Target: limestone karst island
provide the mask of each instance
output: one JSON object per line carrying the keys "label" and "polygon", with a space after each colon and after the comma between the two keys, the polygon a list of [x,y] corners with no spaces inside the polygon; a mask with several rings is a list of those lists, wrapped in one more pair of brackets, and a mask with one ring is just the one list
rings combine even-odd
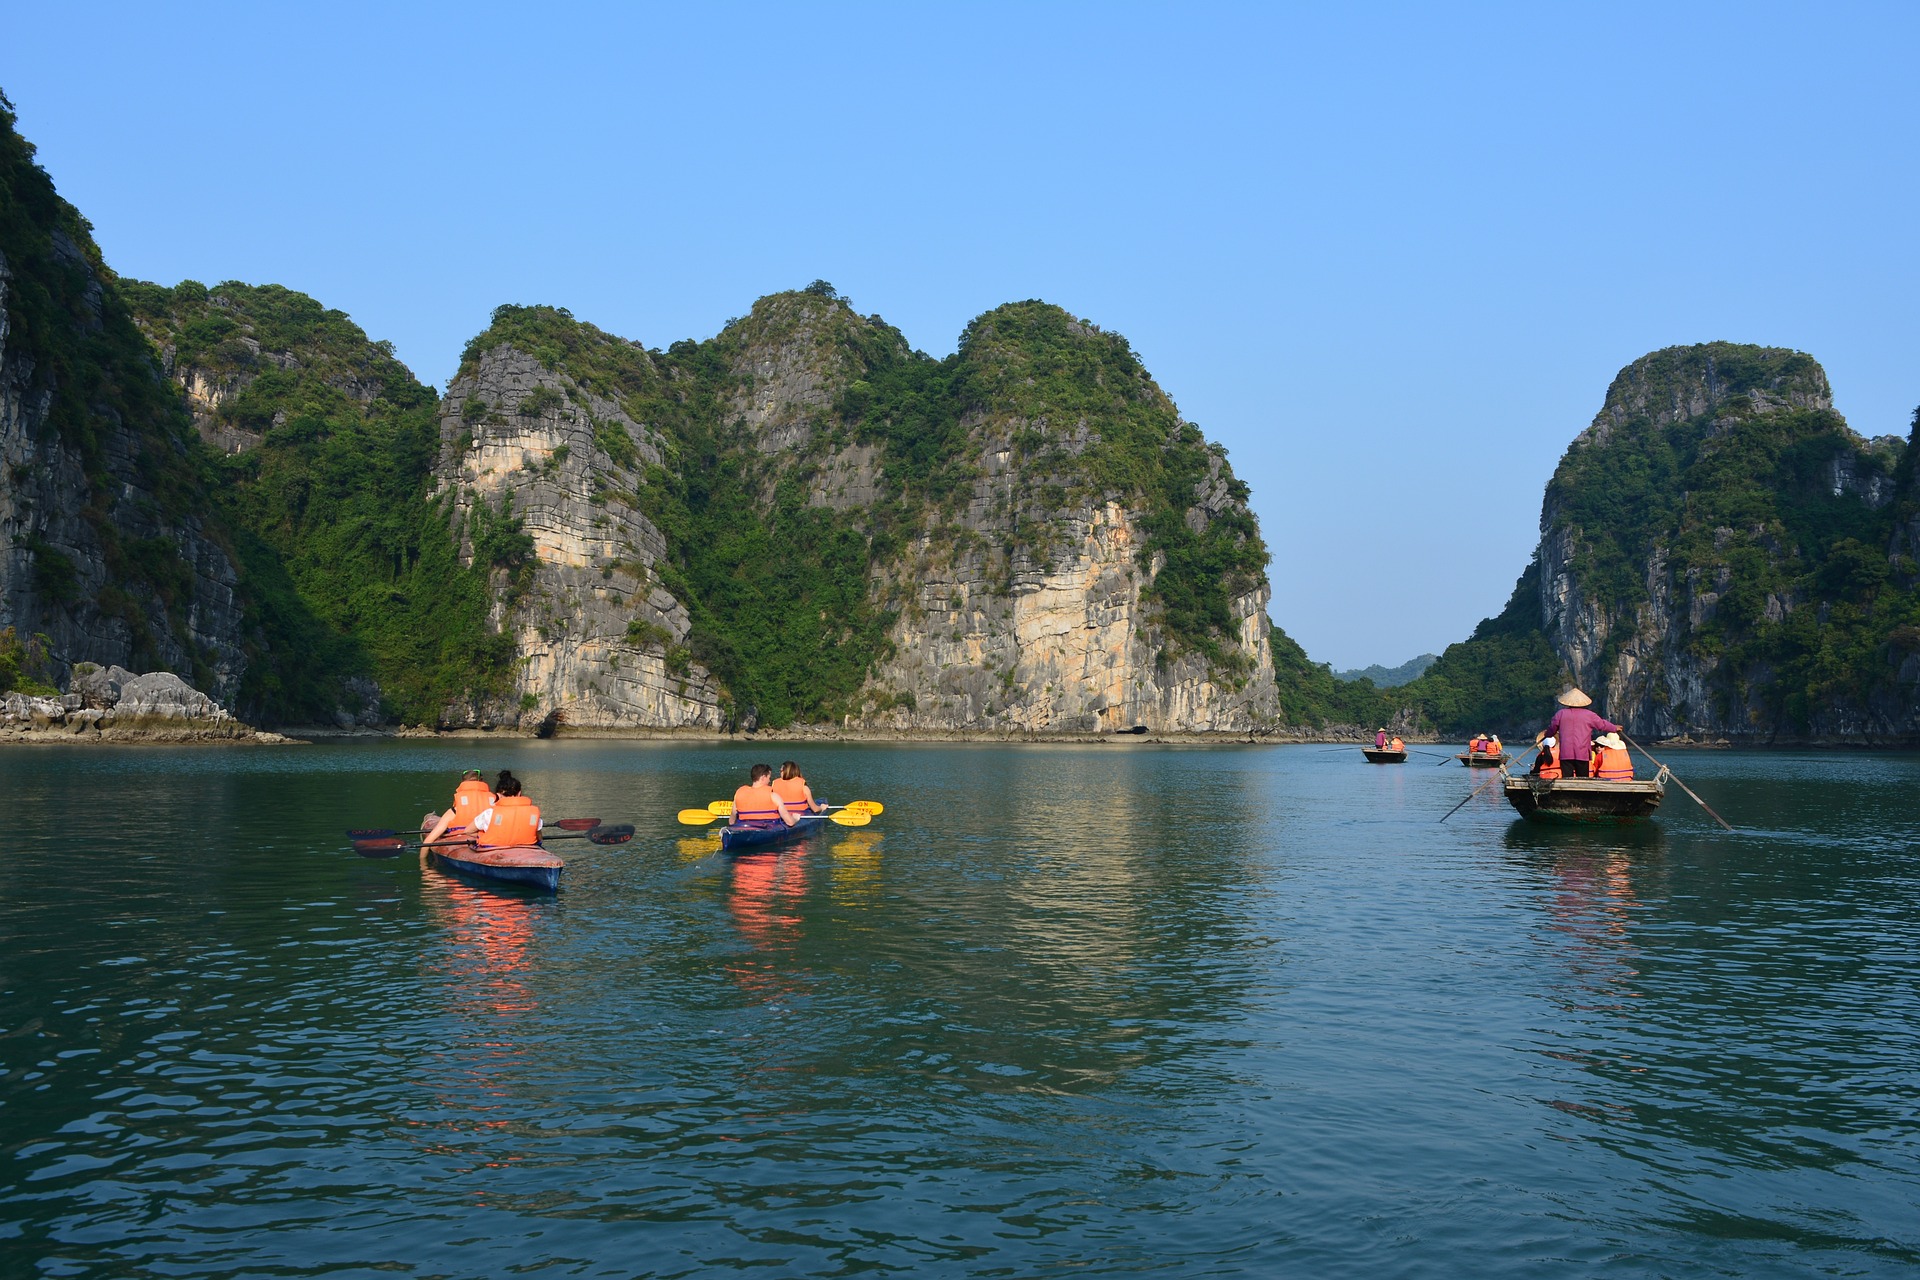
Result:
{"label": "limestone karst island", "polygon": [[164,8],[18,5],[0,25],[0,1167],[0,1280],[898,1277],[1383,1278],[1901,1277],[1920,1270],[1920,340],[1915,6],[1667,6],[1660,11],[1460,6],[641,5]]}

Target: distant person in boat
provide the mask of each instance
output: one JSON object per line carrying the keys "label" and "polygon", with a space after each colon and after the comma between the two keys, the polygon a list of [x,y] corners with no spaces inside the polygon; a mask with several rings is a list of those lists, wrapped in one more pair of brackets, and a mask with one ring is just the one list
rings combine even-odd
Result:
{"label": "distant person in boat", "polygon": [[737,789],[733,801],[732,821],[737,824],[756,827],[770,827],[780,824],[793,826],[797,819],[786,803],[771,788],[772,767],[766,764],[755,764],[750,769],[750,783]]}
{"label": "distant person in boat", "polygon": [[427,844],[444,838],[467,835],[478,816],[493,805],[496,799],[494,791],[483,780],[480,771],[471,769],[464,772],[453,798],[453,805],[442,816],[426,838]]}
{"label": "distant person in boat", "polygon": [[1606,733],[1592,739],[1591,776],[1597,779],[1619,781],[1632,779],[1634,774],[1631,759],[1623,739],[1616,733]]}
{"label": "distant person in boat", "polygon": [[1401,737],[1396,736],[1391,738],[1387,749],[1391,751],[1404,753],[1406,749],[1404,741]]}
{"label": "distant person in boat", "polygon": [[824,807],[815,800],[807,783],[795,762],[787,761],[781,765],[778,777],[771,780],[770,789],[792,810],[807,813],[818,813]]}
{"label": "distant person in boat", "polygon": [[1576,687],[1563,692],[1557,699],[1561,709],[1550,720],[1546,731],[1558,740],[1562,766],[1567,778],[1586,778],[1590,776],[1589,767],[1594,736],[1601,733],[1619,733],[1623,727],[1606,720],[1591,710],[1591,698]]}
{"label": "distant person in boat", "polygon": [[1488,749],[1488,740],[1485,734],[1473,736],[1469,744],[1469,752],[1475,754],[1484,754]]}
{"label": "distant person in boat", "polygon": [[539,809],[522,792],[522,784],[507,771],[502,771],[495,788],[497,796],[494,805],[480,814],[475,820],[476,843],[482,848],[507,848],[533,846],[539,843],[543,824]]}
{"label": "distant person in boat", "polygon": [[1387,730],[1382,726],[1376,733],[1376,750],[1381,750],[1386,749],[1389,740]]}
{"label": "distant person in boat", "polygon": [[1536,758],[1529,772],[1531,776],[1535,776],[1548,780],[1557,780],[1563,776],[1558,740],[1552,736],[1542,733],[1536,741]]}
{"label": "distant person in boat", "polygon": [[1504,748],[1499,736],[1496,734],[1490,736],[1486,749],[1489,754],[1500,756],[1504,756]]}

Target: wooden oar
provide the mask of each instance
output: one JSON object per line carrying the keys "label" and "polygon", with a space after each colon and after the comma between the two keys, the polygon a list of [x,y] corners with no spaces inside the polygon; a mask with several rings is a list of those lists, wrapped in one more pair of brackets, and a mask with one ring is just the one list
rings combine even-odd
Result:
{"label": "wooden oar", "polygon": [[1493,782],[1504,779],[1508,776],[1503,765],[1495,773],[1479,786],[1438,821],[1442,823],[1473,799],[1484,790]]}
{"label": "wooden oar", "polygon": [[1623,733],[1622,737],[1656,766],[1667,773],[1674,781],[1684,791],[1724,828],[1729,831],[1734,830],[1727,822],[1690,788],[1667,766],[1655,758],[1641,745]]}

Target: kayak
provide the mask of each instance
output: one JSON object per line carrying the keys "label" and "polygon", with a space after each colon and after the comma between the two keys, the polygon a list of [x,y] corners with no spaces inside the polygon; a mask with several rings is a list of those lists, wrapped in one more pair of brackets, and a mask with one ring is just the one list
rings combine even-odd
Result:
{"label": "kayak", "polygon": [[765,827],[730,824],[720,830],[722,851],[741,851],[773,848],[805,838],[822,829],[829,820],[826,814],[802,816],[790,827],[783,825]]}
{"label": "kayak", "polygon": [[557,891],[565,862],[540,845],[508,848],[484,849],[468,844],[445,844],[426,848],[430,863],[439,869],[482,879],[527,886],[548,891]]}

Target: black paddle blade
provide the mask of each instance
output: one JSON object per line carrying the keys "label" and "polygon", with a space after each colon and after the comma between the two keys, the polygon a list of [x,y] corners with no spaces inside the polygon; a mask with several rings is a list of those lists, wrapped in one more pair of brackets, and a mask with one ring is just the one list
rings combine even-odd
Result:
{"label": "black paddle blade", "polygon": [[590,831],[601,825],[600,818],[568,818],[555,821],[552,825],[566,831]]}
{"label": "black paddle blade", "polygon": [[586,838],[591,842],[598,845],[618,845],[631,841],[635,833],[634,827],[629,823],[609,826],[601,826],[587,832]]}
{"label": "black paddle blade", "polygon": [[356,829],[348,831],[349,839],[356,841],[385,839],[394,837],[398,834],[394,829]]}
{"label": "black paddle blade", "polygon": [[391,858],[397,856],[408,848],[407,843],[396,837],[355,840],[352,845],[355,852],[366,858]]}

